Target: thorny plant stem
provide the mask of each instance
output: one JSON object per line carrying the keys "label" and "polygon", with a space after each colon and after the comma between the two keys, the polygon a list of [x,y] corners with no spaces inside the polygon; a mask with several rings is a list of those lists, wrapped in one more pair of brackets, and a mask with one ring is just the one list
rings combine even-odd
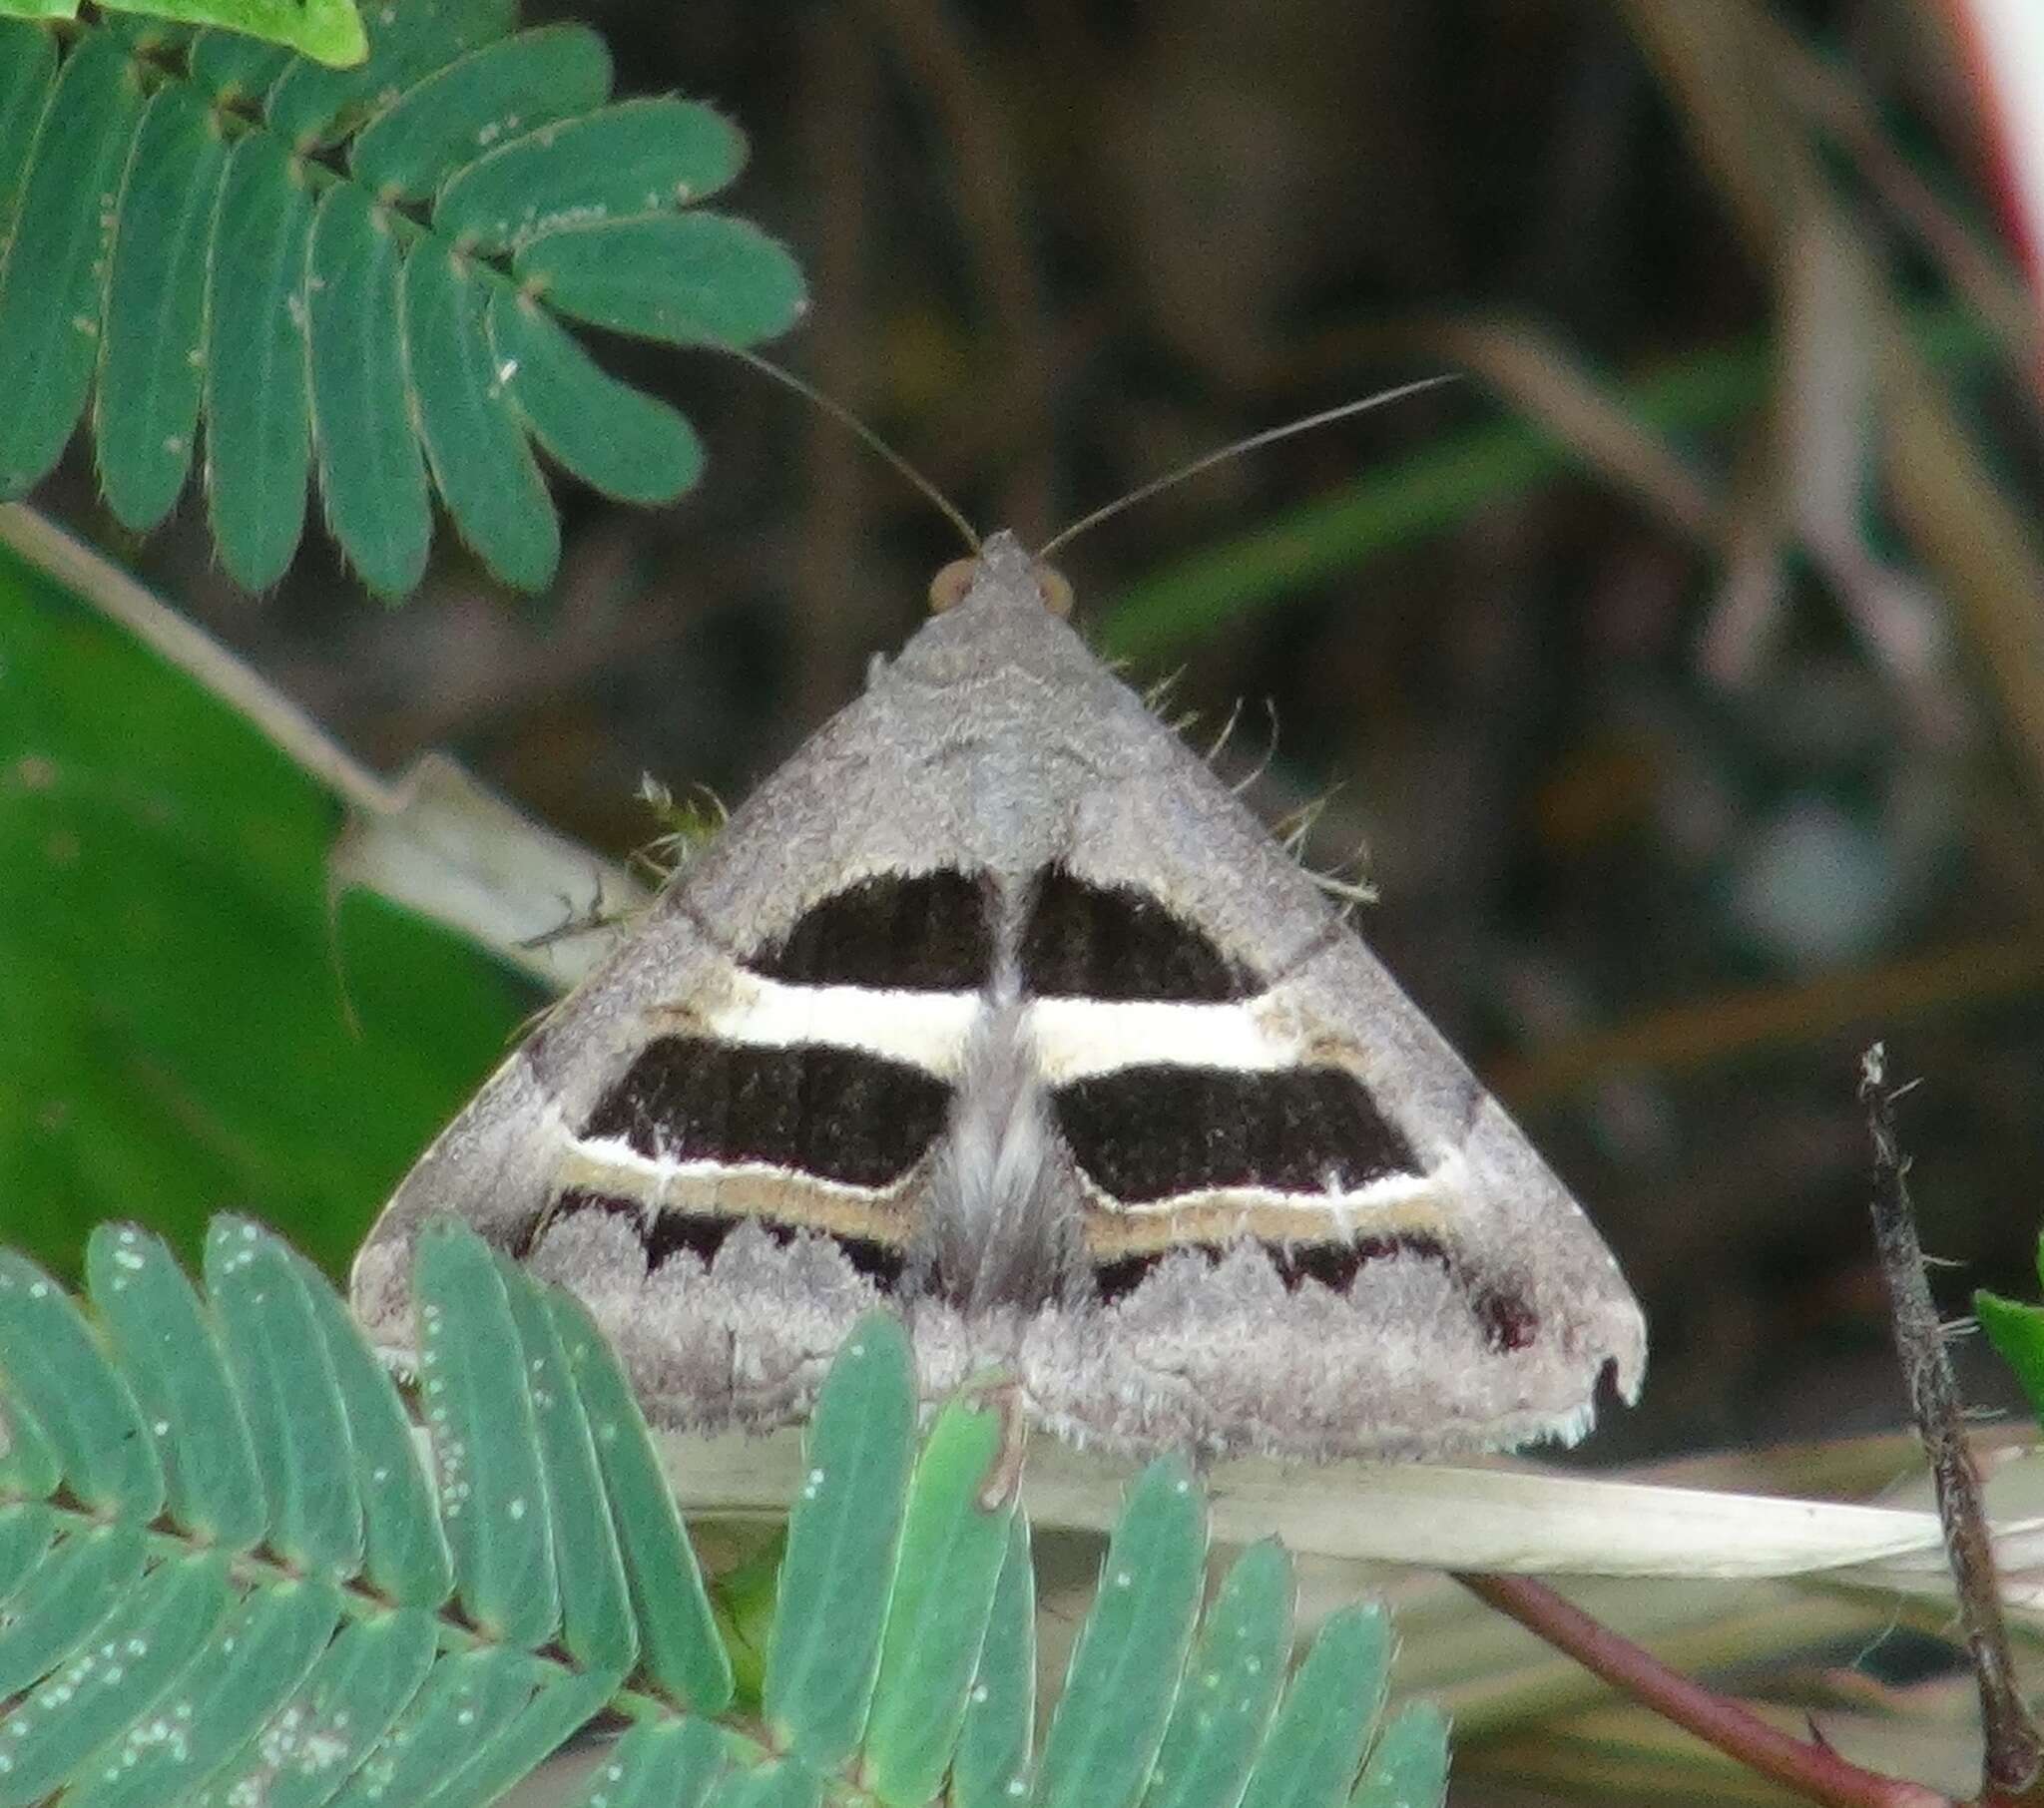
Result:
{"label": "thorny plant stem", "polygon": [[1458,1574],[1455,1580],[1490,1606],[1515,1619],[1597,1675],[1750,1768],[1830,1808],[1951,1808],[1950,1798],[1923,1786],[1861,1769],[1821,1742],[1803,1740],[1779,1730],[1744,1706],[1681,1674],[1533,1578],[1495,1574]]}
{"label": "thorny plant stem", "polygon": [[1977,1473],[1967,1447],[1957,1392],[1924,1270],[1922,1252],[1906,1184],[1908,1161],[1899,1150],[1892,1106],[1902,1090],[1888,1091],[1884,1045],[1876,1043],[1861,1058],[1859,1097],[1867,1112],[1874,1156],[1872,1217],[1876,1246],[1890,1297],[1894,1337],[1916,1427],[1930,1464],[1948,1559],[1955,1581],[1961,1624],[1979,1689],[1984,1740],[1982,1800],[2006,1799],[2031,1789],[2044,1765],[2044,1744],[2018,1693]]}

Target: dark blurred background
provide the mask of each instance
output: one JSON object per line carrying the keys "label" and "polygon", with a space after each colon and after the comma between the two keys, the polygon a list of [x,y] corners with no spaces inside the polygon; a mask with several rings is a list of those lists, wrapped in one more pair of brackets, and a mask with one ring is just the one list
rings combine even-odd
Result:
{"label": "dark blurred background", "polygon": [[[983,525],[1049,530],[1225,441],[1397,381],[1454,370],[1461,382],[1233,461],[1115,519],[1064,557],[1088,631],[1212,737],[1241,704],[1219,762],[1273,820],[1319,803],[1305,857],[1376,885],[1360,927],[1579,1190],[1647,1303],[1655,1344],[1645,1404],[1607,1417],[1594,1451],[1607,1459],[1873,1429],[1902,1414],[1869,1236],[1856,1053],[1877,1035],[1920,1087],[1902,1111],[1926,1240],[1953,1313],[1978,1283],[2030,1298],[2044,1191],[2044,591],[2030,519],[2038,489],[2036,310],[1996,226],[1993,152],[1948,17],[1925,0],[1750,5],[1738,0],[1260,0],[1259,4],[663,1],[581,9],[613,42],[623,92],[679,91],[725,108],[754,143],[734,205],[789,241],[811,277],[813,313],[777,355],[877,426]],[[538,603],[496,592],[448,535],[421,595],[396,612],[366,601],[316,536],[278,596],[249,599],[217,573],[193,498],[170,530],[136,544],[99,512],[82,450],[44,498],[159,584],[382,768],[448,746],[548,822],[619,853],[653,837],[640,772],[737,800],[914,627],[930,574],[959,549],[936,513],[829,419],[743,366],[611,342],[607,362],[688,409],[711,445],[706,484],[669,511],[631,511],[571,489],[561,581]],[[1961,1348],[1976,1401],[2012,1401],[1974,1342]]]}

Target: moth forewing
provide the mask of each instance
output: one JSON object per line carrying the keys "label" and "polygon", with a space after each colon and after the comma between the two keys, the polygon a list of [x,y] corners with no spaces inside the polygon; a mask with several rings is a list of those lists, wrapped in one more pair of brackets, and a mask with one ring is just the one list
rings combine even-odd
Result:
{"label": "moth forewing", "polygon": [[1066,1439],[1137,1453],[1169,1448],[1313,1458],[1430,1455],[1580,1434],[1607,1368],[1630,1399],[1644,1369],[1645,1325],[1616,1263],[1564,1186],[1289,855],[1045,603],[1061,594],[1011,535],[995,535],[900,655],[761,787],[665,891],[633,938],[546,1020],[423,1156],[387,1206],[355,1266],[357,1310],[387,1339],[406,1336],[405,1253],[423,1215],[448,1210],[582,1295],[619,1346],[654,1417],[678,1429],[764,1428],[804,1414],[828,1356],[862,1310],[885,1302],[905,1318],[932,1395],[995,1363],[1012,1369],[1031,1414]]}

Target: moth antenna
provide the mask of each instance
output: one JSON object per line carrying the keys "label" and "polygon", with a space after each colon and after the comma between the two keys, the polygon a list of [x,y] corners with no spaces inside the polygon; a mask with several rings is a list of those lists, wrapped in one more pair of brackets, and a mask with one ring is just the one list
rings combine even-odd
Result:
{"label": "moth antenna", "polygon": [[1454,373],[1423,378],[1372,394],[1249,436],[1209,452],[1147,483],[1086,515],[1054,535],[1035,555],[1044,561],[1079,536],[1116,515],[1227,460],[1282,440],[1458,380]]}
{"label": "moth antenna", "polygon": [[1231,788],[1236,796],[1243,796],[1267,775],[1275,759],[1278,742],[1278,723],[1275,700],[1267,695],[1264,702],[1270,725],[1270,732],[1265,751],[1259,763]]}
{"label": "moth antenna", "polygon": [[776,363],[746,348],[720,344],[716,348],[749,365],[804,398],[845,428],[915,488],[957,529],[971,554],[979,554],[983,540],[960,509],[904,456],[843,404]]}
{"label": "moth antenna", "polygon": [[1210,746],[1205,757],[1210,764],[1218,760],[1232,736],[1239,722],[1244,700],[1238,695],[1216,738]]}

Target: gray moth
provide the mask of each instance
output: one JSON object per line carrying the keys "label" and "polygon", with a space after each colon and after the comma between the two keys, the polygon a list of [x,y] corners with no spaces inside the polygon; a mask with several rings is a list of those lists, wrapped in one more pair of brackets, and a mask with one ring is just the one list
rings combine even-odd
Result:
{"label": "gray moth", "polygon": [[447,1211],[584,1300],[619,1349],[652,1419],[676,1430],[764,1429],[804,1416],[833,1350],[861,1312],[883,1303],[906,1321],[927,1395],[994,1368],[1012,1373],[1031,1418],[1067,1441],[1112,1449],[1307,1459],[1428,1457],[1581,1435],[1607,1372],[1628,1400],[1643,1378],[1645,1321],[1613,1257],[1567,1189],[1314,882],[1061,618],[1063,582],[1003,533],[938,584],[942,606],[673,879],[632,936],[528,1037],[401,1182],[356,1260],[352,1299],[375,1336],[409,1343],[408,1248],[424,1216]]}

